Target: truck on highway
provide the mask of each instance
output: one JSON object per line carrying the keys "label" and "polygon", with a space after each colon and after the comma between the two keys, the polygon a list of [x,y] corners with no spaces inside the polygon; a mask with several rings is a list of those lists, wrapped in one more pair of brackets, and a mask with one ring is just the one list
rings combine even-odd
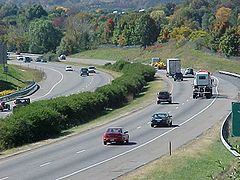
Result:
{"label": "truck on highway", "polygon": [[167,61],[167,76],[172,76],[172,77],[177,73],[181,73],[181,60],[177,58],[168,58]]}
{"label": "truck on highway", "polygon": [[157,57],[153,57],[151,60],[151,64],[154,68],[159,69],[166,69],[166,65],[161,59]]}
{"label": "truck on highway", "polygon": [[200,97],[204,97],[204,96],[208,99],[210,99],[212,97],[213,79],[211,76],[210,72],[203,70],[199,70],[201,71],[196,72],[194,77],[193,84],[193,99]]}

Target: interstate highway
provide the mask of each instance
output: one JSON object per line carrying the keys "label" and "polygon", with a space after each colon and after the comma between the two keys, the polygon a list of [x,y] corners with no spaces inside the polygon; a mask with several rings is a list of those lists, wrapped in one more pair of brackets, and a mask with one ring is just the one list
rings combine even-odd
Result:
{"label": "interstate highway", "polygon": [[[175,82],[171,79],[167,79],[164,74],[162,76],[169,85],[169,89],[172,89],[173,100],[173,104],[164,104],[158,105],[154,103],[144,108],[139,110],[110,123],[85,132],[56,143],[52,144],[30,151],[18,155],[0,160],[0,179],[89,179],[114,179],[169,152],[168,146],[171,140],[173,150],[190,141],[200,135],[216,123],[223,119],[228,114],[231,109],[231,102],[235,100],[238,89],[234,84],[217,75],[215,80],[216,84],[214,91],[214,97],[210,99],[192,99],[192,79],[187,79],[182,82]],[[104,146],[102,142],[102,134],[108,126],[121,126],[129,131],[130,139],[130,143],[126,145],[112,145]],[[151,115],[159,111],[165,111],[170,112],[173,116],[173,127],[151,128],[149,123],[151,119]]]}

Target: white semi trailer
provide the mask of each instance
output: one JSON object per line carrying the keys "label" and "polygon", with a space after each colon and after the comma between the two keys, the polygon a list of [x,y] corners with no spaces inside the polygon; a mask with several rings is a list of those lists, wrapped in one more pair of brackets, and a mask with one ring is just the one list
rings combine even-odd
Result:
{"label": "white semi trailer", "polygon": [[194,77],[193,84],[193,99],[204,96],[208,99],[210,99],[212,96],[213,80],[209,72],[204,70],[199,70],[201,71],[196,72]]}
{"label": "white semi trailer", "polygon": [[167,61],[167,76],[171,76],[173,77],[176,73],[180,73],[181,71],[181,60],[177,58],[168,58]]}

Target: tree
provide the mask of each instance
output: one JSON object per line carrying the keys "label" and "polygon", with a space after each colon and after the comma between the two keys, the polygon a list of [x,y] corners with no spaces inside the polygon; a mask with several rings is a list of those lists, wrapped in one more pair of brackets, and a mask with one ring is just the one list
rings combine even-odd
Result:
{"label": "tree", "polygon": [[[136,30],[137,22],[140,16],[139,15],[139,14],[134,13],[130,13],[119,17],[119,19],[115,22],[117,22],[116,26],[114,28],[112,40],[112,42],[116,45],[118,44],[122,46],[125,45],[133,45],[140,44],[140,37]],[[124,40],[124,41],[122,40],[123,38]],[[121,42],[120,44],[118,43]]]}
{"label": "tree", "polygon": [[35,4],[31,6],[27,9],[26,10],[26,14],[25,12],[26,17],[29,21],[40,18],[43,16],[47,16],[49,14],[43,9],[44,8],[40,5]]}
{"label": "tree", "polygon": [[55,51],[57,46],[59,45],[62,37],[63,36],[60,30],[52,25],[51,21],[47,20],[39,19],[32,22],[31,22],[29,30],[29,38],[30,44],[29,51],[32,53],[45,53],[51,51]]}
{"label": "tree", "polygon": [[91,48],[92,47],[92,43],[94,36],[93,30],[94,24],[93,17],[91,14],[87,13],[80,13],[73,16],[72,16],[67,19],[66,26],[66,32],[64,38],[61,42],[59,47],[58,48],[58,52],[67,52],[67,54],[76,53],[81,51],[79,50],[87,50]]}
{"label": "tree", "polygon": [[155,22],[159,32],[160,32],[162,27],[168,23],[168,21],[166,17],[165,12],[162,10],[155,10],[157,11],[152,11],[150,14],[151,18],[153,18]]}
{"label": "tree", "polygon": [[222,7],[218,9],[215,15],[216,19],[216,21],[214,29],[217,32],[219,32],[223,34],[225,31],[229,26],[229,22],[231,14],[231,9],[223,7]]}
{"label": "tree", "polygon": [[220,49],[227,57],[232,56],[236,56],[240,55],[240,33],[236,31],[238,30],[235,28],[229,28],[220,39],[219,47]]}
{"label": "tree", "polygon": [[165,7],[165,11],[164,9],[166,16],[169,16],[173,14],[175,10],[176,6],[176,4],[169,2],[171,3],[166,3]]}
{"label": "tree", "polygon": [[0,9],[0,17],[3,18],[9,16],[13,16],[17,15],[18,9],[17,5],[12,3],[5,3]]}
{"label": "tree", "polygon": [[154,20],[147,14],[143,14],[138,20],[136,26],[136,32],[135,32],[139,37],[140,41],[140,45],[146,48],[146,46],[151,45],[156,42],[157,38],[159,34],[159,32],[157,28]]}

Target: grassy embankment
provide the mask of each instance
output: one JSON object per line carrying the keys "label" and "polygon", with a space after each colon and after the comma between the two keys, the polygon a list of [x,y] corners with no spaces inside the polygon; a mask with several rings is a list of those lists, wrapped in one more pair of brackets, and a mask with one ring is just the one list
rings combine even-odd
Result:
{"label": "grassy embankment", "polygon": [[[238,165],[237,161],[225,148],[221,143],[219,135],[220,123],[219,123],[199,138],[181,148],[175,152],[170,157],[167,155],[162,158],[151,163],[133,172],[126,176],[122,177],[122,179],[230,179],[231,175],[229,174],[234,174],[236,168],[238,170]],[[137,49],[132,48],[126,49],[113,48],[109,49],[99,49],[91,51],[87,51],[76,55],[74,57],[113,60],[125,60],[141,62],[150,62],[151,57],[160,57],[164,60],[169,57],[179,57],[182,61],[183,67],[192,67],[195,69],[205,69],[214,72],[219,70],[223,70],[238,73],[240,73],[240,62],[235,60],[230,60],[199,51],[194,50],[188,45],[178,48],[174,44],[169,44],[159,49],[152,48],[146,51],[137,48]]]}
{"label": "grassy embankment", "polygon": [[178,48],[173,43],[169,43],[160,48],[154,49],[156,48],[148,48],[147,50],[143,50],[139,48],[115,48],[103,49],[105,48],[95,50],[87,51],[77,54],[71,57],[88,58],[96,59],[117,60],[127,60],[137,62],[141,62],[150,63],[152,57],[159,57],[165,61],[170,57],[177,57],[181,59],[183,67],[192,67],[195,69],[205,69],[214,72],[219,70],[223,70],[238,73],[240,73],[240,61],[226,59],[226,58],[215,56],[208,53],[205,53],[201,51],[197,51],[192,49],[190,44]]}
{"label": "grassy embankment", "polygon": [[[25,88],[27,85],[27,83],[25,82],[34,81],[39,82],[43,77],[43,72],[39,71],[41,70],[32,69],[22,66],[12,65],[8,65],[8,72],[6,73],[1,72],[0,75],[0,92],[3,92],[5,90],[15,91],[19,89]],[[3,69],[3,68],[1,64],[1,69]]]}

